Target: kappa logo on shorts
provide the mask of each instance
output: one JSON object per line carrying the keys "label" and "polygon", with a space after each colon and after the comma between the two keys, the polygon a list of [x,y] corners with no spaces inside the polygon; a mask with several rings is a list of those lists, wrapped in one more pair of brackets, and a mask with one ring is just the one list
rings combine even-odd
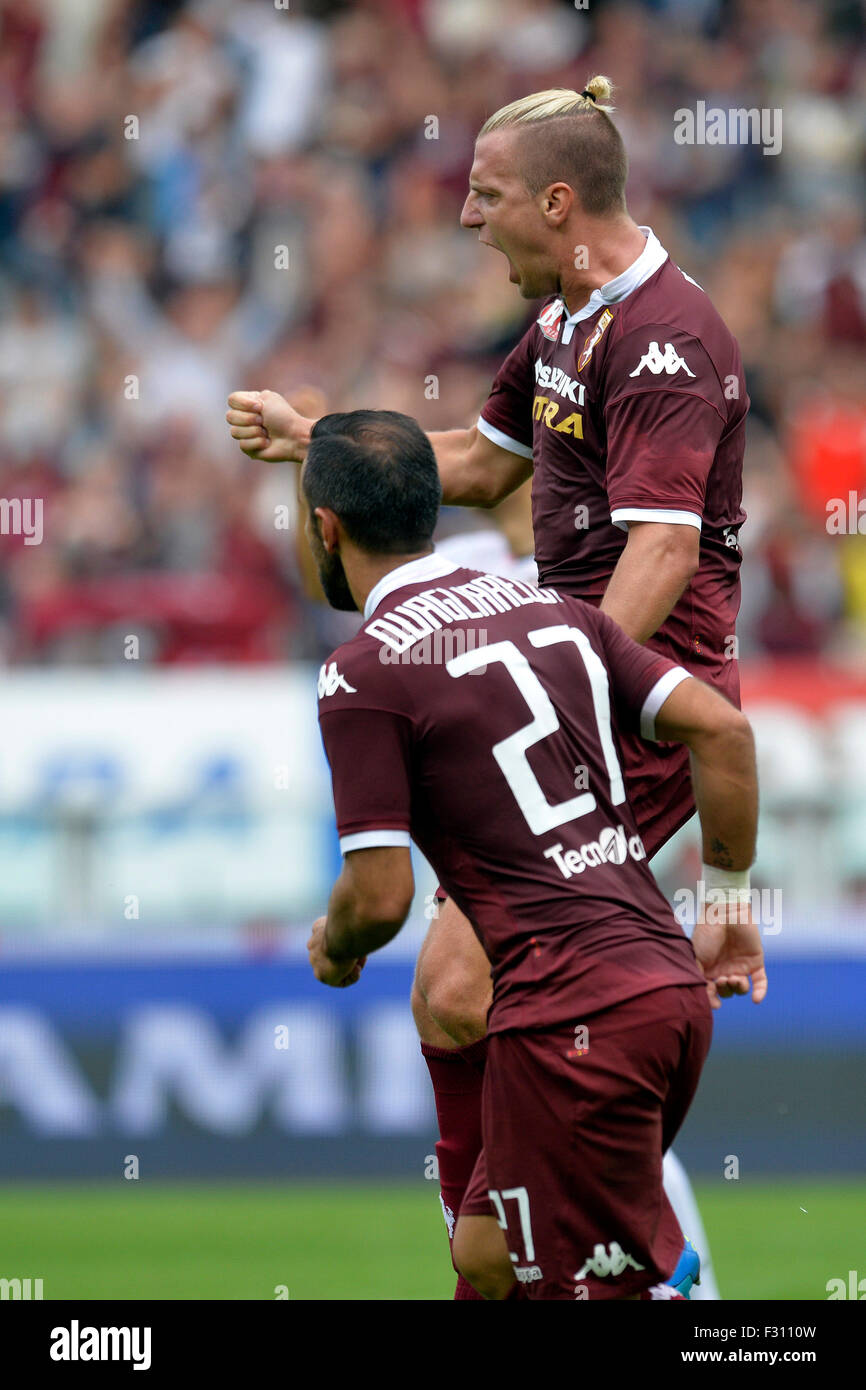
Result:
{"label": "kappa logo on shorts", "polygon": [[332,662],[329,667],[325,662],[319,672],[317,689],[319,698],[325,698],[334,694],[341,688],[348,693],[357,693],[356,688],[352,687],[337,670],[336,662]]}
{"label": "kappa logo on shorts", "polygon": [[666,343],[663,354],[660,349],[657,341],[651,341],[648,350],[641,359],[636,369],[628,375],[632,378],[636,377],[647,367],[655,376],[663,372],[672,375],[683,369],[689,377],[694,378],[695,374],[688,367],[684,359],[680,357],[671,343]]}
{"label": "kappa logo on shorts", "polygon": [[636,1261],[632,1255],[624,1253],[618,1242],[611,1242],[608,1249],[601,1243],[595,1244],[592,1256],[588,1258],[574,1277],[576,1281],[585,1278],[587,1274],[592,1273],[601,1278],[621,1275],[629,1266],[638,1272],[646,1268]]}

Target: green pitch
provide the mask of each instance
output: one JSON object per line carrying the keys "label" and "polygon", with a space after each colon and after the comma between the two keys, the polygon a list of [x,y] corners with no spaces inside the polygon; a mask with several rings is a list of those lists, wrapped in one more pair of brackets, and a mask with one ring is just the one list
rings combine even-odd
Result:
{"label": "green pitch", "polygon": [[[271,1300],[284,1285],[290,1300],[449,1299],[453,1291],[442,1217],[434,1185],[206,1185],[170,1186],[120,1181],[115,1185],[0,1186],[0,1278],[42,1278],[45,1299]],[[866,1227],[866,1184],[790,1179],[770,1182],[715,1182],[696,1186],[723,1296],[759,1300],[826,1299],[826,1281],[854,1270],[865,1276],[863,1232]]]}

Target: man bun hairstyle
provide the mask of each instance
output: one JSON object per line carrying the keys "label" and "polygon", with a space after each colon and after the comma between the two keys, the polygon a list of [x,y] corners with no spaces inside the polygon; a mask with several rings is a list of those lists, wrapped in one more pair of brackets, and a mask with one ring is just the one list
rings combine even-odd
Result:
{"label": "man bun hairstyle", "polygon": [[519,134],[518,157],[524,182],[530,194],[534,197],[555,182],[568,182],[578,194],[585,213],[601,216],[625,210],[625,191],[628,163],[623,140],[609,116],[615,109],[609,102],[614,90],[610,79],[602,74],[590,77],[582,91],[560,88],[534,93],[506,105],[489,117],[480,130],[479,137],[498,130],[517,127]]}
{"label": "man bun hairstyle", "polygon": [[[582,97],[590,99],[597,107],[602,102],[608,102],[613,93],[613,85],[608,77],[601,75],[597,75],[589,79],[581,95]],[[600,109],[610,112],[614,110],[614,106],[606,105]]]}
{"label": "man bun hairstyle", "polygon": [[369,554],[396,555],[418,553],[431,545],[441,500],[441,487],[435,456],[428,437],[413,418],[395,411],[359,410],[325,415],[314,424],[303,470],[303,492],[311,514],[321,506],[335,512],[351,540]]}

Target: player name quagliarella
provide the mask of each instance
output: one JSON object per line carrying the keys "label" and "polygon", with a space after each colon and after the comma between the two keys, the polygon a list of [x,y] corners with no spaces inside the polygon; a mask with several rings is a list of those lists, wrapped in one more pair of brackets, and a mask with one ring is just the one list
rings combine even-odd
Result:
{"label": "player name quagliarella", "polygon": [[563,602],[554,589],[541,589],[517,578],[509,580],[492,574],[484,574],[462,584],[428,589],[411,597],[365,625],[365,632],[379,640],[394,652],[401,653],[431,633],[453,624],[506,612],[532,603],[549,604]]}

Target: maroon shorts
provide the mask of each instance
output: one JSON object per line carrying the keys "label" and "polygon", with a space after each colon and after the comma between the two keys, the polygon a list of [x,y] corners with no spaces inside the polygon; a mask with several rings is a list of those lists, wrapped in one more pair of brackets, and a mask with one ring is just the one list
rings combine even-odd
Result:
{"label": "maroon shorts", "polygon": [[463,1215],[498,1215],[517,1274],[529,1296],[547,1299],[613,1299],[626,1297],[665,1280],[676,1266],[685,1240],[663,1188],[662,1160],[689,1108],[711,1040],[712,1016],[704,985],[665,987],[588,1017],[576,1042],[576,1024],[563,1024],[549,1030],[509,1031],[490,1035],[482,1104],[483,1147],[459,1212]]}

